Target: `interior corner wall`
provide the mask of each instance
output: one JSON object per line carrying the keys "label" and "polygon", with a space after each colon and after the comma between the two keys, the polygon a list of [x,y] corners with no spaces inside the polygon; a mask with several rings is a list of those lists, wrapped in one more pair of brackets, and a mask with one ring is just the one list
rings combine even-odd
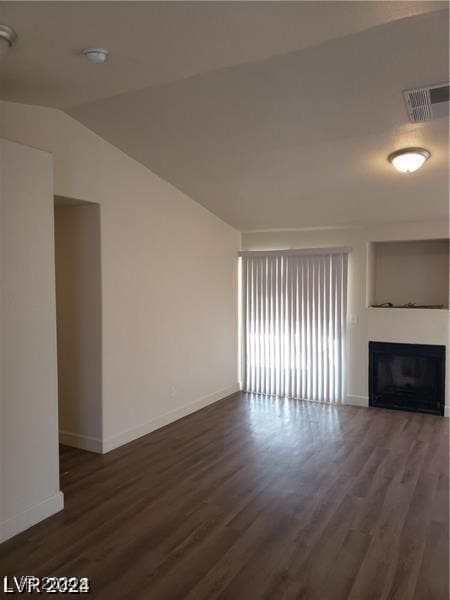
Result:
{"label": "interior corner wall", "polygon": [[64,113],[57,110],[4,102],[3,106],[5,138],[46,150],[54,156],[54,194],[100,204],[101,215],[102,367],[103,432],[102,449],[107,451],[238,390],[237,361],[237,253],[240,248],[240,233],[181,192]]}
{"label": "interior corner wall", "polygon": [[101,275],[100,252],[100,214],[99,205],[91,203],[55,206],[55,249],[58,370],[58,389],[60,442],[67,445],[75,445],[94,452],[102,452],[101,346]]}
{"label": "interior corner wall", "polygon": [[54,265],[52,159],[48,153],[5,140],[0,140],[0,309],[0,401],[1,405],[0,440],[1,462],[0,497],[0,541],[10,537],[61,509],[63,505],[63,498],[59,488],[58,432]]}
{"label": "interior corner wall", "polygon": [[340,246],[351,246],[349,257],[347,353],[347,403],[355,405],[368,406],[368,340],[407,343],[439,344],[447,346],[446,383],[446,414],[449,414],[450,396],[450,376],[449,311],[445,310],[371,308],[369,305],[370,289],[373,285],[374,274],[372,266],[373,250],[371,242],[444,239],[449,237],[449,221],[434,222],[389,224],[347,228],[259,232],[243,233],[241,247],[245,250],[277,250]]}

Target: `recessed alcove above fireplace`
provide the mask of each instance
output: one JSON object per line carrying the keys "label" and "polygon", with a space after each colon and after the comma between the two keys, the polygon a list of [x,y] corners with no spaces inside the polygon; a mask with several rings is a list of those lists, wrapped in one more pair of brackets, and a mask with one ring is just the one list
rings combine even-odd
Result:
{"label": "recessed alcove above fireplace", "polygon": [[445,395],[445,346],[437,345],[371,342],[369,344],[369,404],[372,406],[444,415]]}
{"label": "recessed alcove above fireplace", "polygon": [[381,307],[409,307],[436,308],[447,309],[449,305],[449,239],[435,239],[433,240],[393,241],[373,242],[370,246],[368,270],[370,274],[368,302],[368,306]]}

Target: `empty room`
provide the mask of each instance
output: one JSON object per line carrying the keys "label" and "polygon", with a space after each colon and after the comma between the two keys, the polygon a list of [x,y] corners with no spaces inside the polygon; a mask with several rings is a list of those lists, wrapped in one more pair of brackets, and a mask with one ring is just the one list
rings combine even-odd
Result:
{"label": "empty room", "polygon": [[449,447],[450,385],[449,338],[449,3],[441,1],[37,1],[0,1],[0,597],[73,594],[107,600],[449,600]]}

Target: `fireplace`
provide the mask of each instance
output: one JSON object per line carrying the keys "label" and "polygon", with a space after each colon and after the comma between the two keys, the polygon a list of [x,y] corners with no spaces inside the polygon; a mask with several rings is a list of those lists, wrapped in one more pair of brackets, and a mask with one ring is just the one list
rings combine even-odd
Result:
{"label": "fireplace", "polygon": [[369,405],[379,407],[444,415],[445,395],[445,346],[435,345],[388,343],[370,341],[369,346]]}

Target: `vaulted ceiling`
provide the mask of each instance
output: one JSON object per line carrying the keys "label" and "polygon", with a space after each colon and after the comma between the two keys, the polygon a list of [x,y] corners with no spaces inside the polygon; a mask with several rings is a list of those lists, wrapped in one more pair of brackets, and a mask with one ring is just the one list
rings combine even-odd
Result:
{"label": "vaulted ceiling", "polygon": [[[0,22],[13,26],[19,32],[19,43],[0,64],[0,95],[2,99],[53,106],[65,111],[240,230],[301,227],[448,218],[448,121],[444,118],[420,124],[409,124],[401,92],[406,88],[448,81],[448,6],[446,2],[279,2],[1,2]],[[412,145],[426,146],[433,155],[423,169],[409,176],[396,174],[385,158],[394,149]],[[86,46],[108,47],[111,56],[104,65],[89,64],[79,53]]]}

